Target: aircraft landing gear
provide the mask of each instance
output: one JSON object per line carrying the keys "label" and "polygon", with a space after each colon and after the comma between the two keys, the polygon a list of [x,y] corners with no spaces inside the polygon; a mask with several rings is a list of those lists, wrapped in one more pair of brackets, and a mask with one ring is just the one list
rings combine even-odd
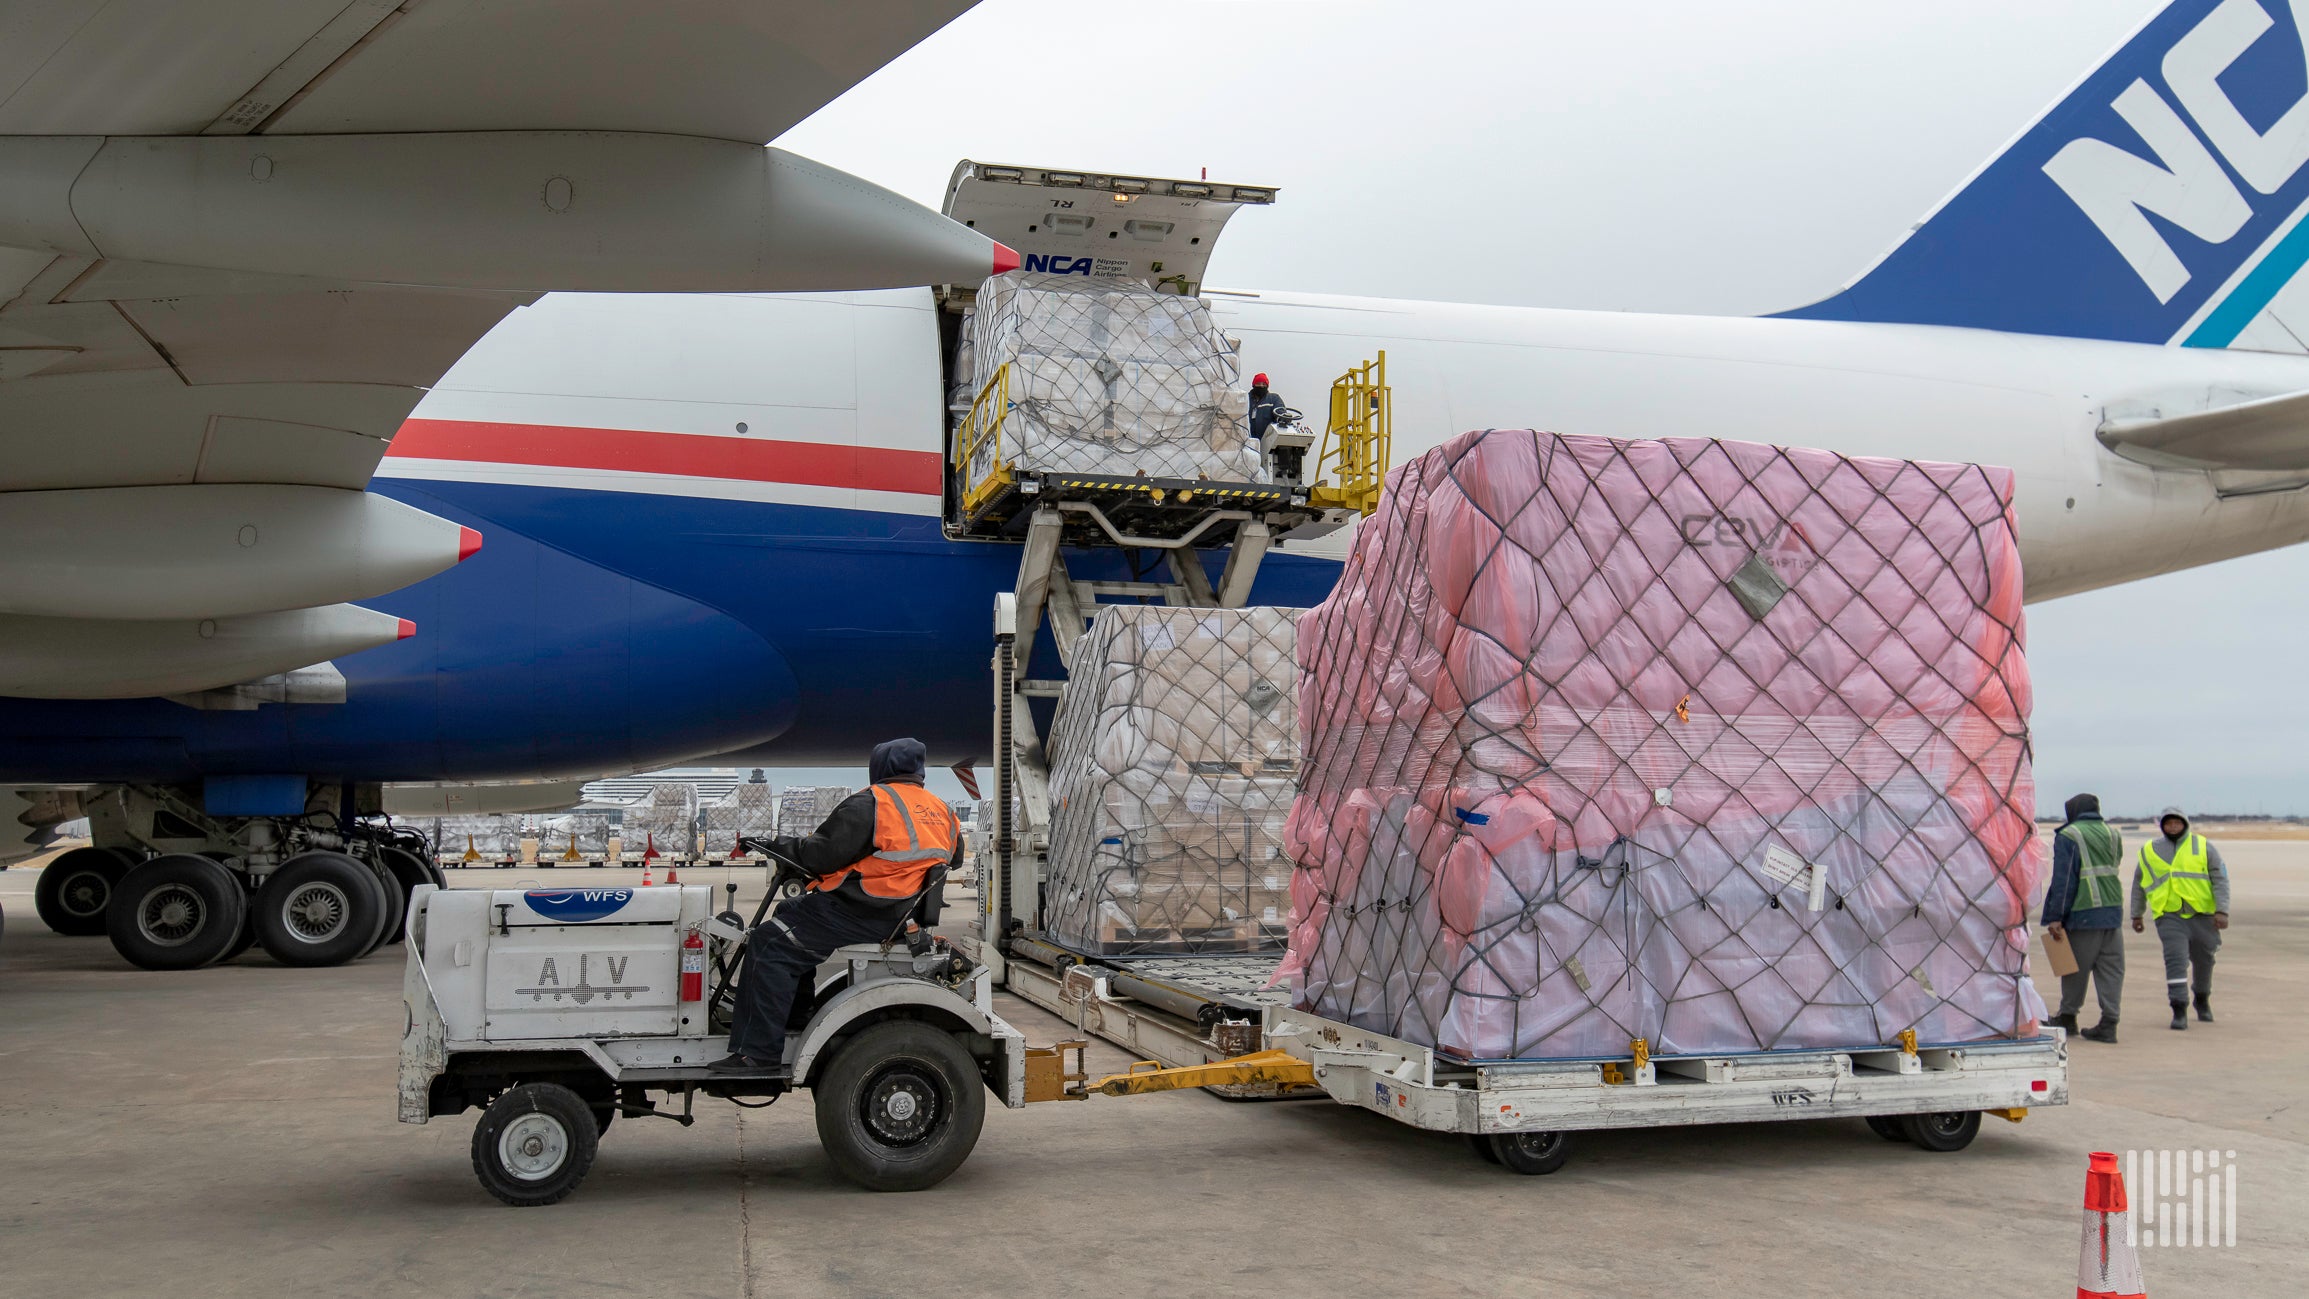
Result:
{"label": "aircraft landing gear", "polygon": [[169,854],[150,859],[127,872],[106,902],[105,924],[115,950],[131,963],[148,970],[195,970],[222,958],[237,939],[243,926],[246,897],[239,880],[219,863],[195,854]]}
{"label": "aircraft landing gear", "polygon": [[85,847],[62,853],[42,869],[35,887],[35,904],[40,919],[53,931],[64,936],[98,936],[107,933],[106,907],[113,889],[137,862],[129,854],[113,848]]}
{"label": "aircraft landing gear", "polygon": [[388,920],[388,897],[376,871],[357,859],[341,852],[318,850],[292,857],[266,879],[255,895],[257,940],[277,961],[290,966],[329,966],[356,959],[378,946]]}

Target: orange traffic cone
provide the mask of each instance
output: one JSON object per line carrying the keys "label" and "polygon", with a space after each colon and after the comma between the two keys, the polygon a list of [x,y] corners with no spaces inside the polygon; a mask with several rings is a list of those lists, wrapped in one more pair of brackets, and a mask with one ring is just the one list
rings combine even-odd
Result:
{"label": "orange traffic cone", "polygon": [[669,885],[678,885],[678,860],[669,859],[668,876],[665,883]]}
{"label": "orange traffic cone", "polygon": [[2084,1195],[2083,1227],[2078,1276],[2078,1299],[2145,1299],[2145,1287],[2132,1234],[2132,1222],[2123,1178],[2115,1153],[2092,1152]]}
{"label": "orange traffic cone", "polygon": [[645,840],[645,852],[643,857],[644,873],[641,883],[643,887],[653,887],[653,881],[651,873],[651,864],[657,856],[654,846],[654,837],[652,832]]}

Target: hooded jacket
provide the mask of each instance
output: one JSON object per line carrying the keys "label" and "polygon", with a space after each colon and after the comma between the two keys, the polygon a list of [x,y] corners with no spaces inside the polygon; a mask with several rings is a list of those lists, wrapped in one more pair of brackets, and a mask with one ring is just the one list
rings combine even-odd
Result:
{"label": "hooded jacket", "polygon": [[[2056,831],[2053,841],[2053,865],[2041,919],[2044,925],[2059,924],[2071,930],[2114,930],[2121,924],[2123,907],[2115,905],[2074,909],[2083,865],[2077,846],[2069,837]],[[2066,818],[2061,829],[2081,821],[2102,822],[2099,803],[2095,795],[2081,794],[2070,798],[2063,808]],[[2118,868],[2122,871],[2125,860],[2121,836],[2111,826],[2108,832],[2116,844]]]}
{"label": "hooded jacket", "polygon": [[[880,743],[872,750],[868,768],[869,786],[842,800],[813,835],[802,837],[781,836],[771,841],[772,847],[814,876],[825,876],[851,867],[873,851],[877,810],[871,784],[924,783],[927,750],[917,739],[903,738]],[[869,910],[887,909],[844,882],[843,887],[827,894],[846,904]],[[964,851],[959,838],[947,869],[958,869]]]}
{"label": "hooded jacket", "polygon": [[[2207,868],[2217,913],[2227,913],[2230,903],[2230,883],[2219,848],[2206,839]],[[2180,818],[2184,824],[2182,834],[2184,839],[2190,832],[2190,821],[2178,807],[2167,806],[2158,816],[2159,836],[2152,844],[2158,855],[2168,861],[2172,860],[2179,847],[2179,841],[2162,834],[2162,821],[2169,817]],[[2147,894],[2143,886],[2142,875],[2136,861],[2129,897],[2129,915],[2135,918],[2143,917],[2147,911]]]}

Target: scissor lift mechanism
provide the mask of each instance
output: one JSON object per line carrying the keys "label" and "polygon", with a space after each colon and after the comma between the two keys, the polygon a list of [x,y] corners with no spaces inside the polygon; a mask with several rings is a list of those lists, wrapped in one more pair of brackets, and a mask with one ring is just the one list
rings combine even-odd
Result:
{"label": "scissor lift mechanism", "polygon": [[[959,472],[989,447],[992,470],[958,491],[949,530],[953,535],[1021,542],[1020,566],[1012,591],[996,595],[993,676],[993,870],[981,872],[981,959],[1007,980],[1009,941],[1035,927],[1049,848],[1048,759],[1028,701],[1056,696],[1064,683],[1025,675],[1046,616],[1061,663],[1071,669],[1075,644],[1102,602],[1158,600],[1177,607],[1240,608],[1247,603],[1262,560],[1279,537],[1318,535],[1374,511],[1390,454],[1392,401],[1382,353],[1340,375],[1332,390],[1330,421],[1306,485],[1013,471],[1001,458],[1002,433],[1010,407],[1007,365],[986,384],[956,433],[954,462]],[[1078,580],[1066,568],[1065,548],[1161,551],[1168,580]],[[1213,583],[1200,554],[1224,548],[1228,560]]]}

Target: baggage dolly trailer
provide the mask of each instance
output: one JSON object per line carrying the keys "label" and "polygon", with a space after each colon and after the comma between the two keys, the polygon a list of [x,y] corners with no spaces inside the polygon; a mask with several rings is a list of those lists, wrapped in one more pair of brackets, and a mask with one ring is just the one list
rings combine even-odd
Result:
{"label": "baggage dolly trailer", "polygon": [[[1256,1052],[1194,1065],[1164,1066],[1150,1060],[1094,1082],[1069,1069],[1067,1095],[1130,1095],[1189,1087],[1243,1088],[1256,1094],[1324,1096],[1423,1130],[1462,1135],[1481,1158],[1524,1175],[1556,1172],[1569,1158],[1573,1133],[1616,1129],[1848,1117],[1862,1119],[1880,1137],[1935,1152],[1955,1152],[1971,1144],[1985,1115],[2020,1123],[2030,1108],[2068,1103],[2067,1044],[2059,1029],[2031,1039],[1921,1046],[1911,1032],[1886,1047],[1654,1057],[1643,1040],[1631,1041],[1629,1056],[1611,1059],[1460,1061],[1423,1046],[1285,1007],[1269,1006]],[[1064,1043],[1058,1050],[1080,1052],[1082,1043]]]}

